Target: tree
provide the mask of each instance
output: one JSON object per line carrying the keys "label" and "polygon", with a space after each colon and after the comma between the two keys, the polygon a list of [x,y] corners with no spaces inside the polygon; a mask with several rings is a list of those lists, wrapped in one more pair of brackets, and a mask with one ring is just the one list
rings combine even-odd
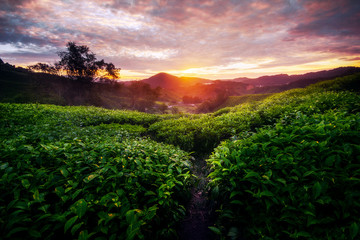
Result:
{"label": "tree", "polygon": [[156,101],[160,94],[161,89],[160,88],[152,89],[149,84],[141,82],[134,82],[128,86],[129,96],[131,99],[131,107],[136,110],[145,111],[153,107]]}
{"label": "tree", "polygon": [[210,112],[215,110],[223,104],[228,98],[228,91],[221,90],[217,92],[217,94],[216,98],[208,100],[199,105],[197,109],[196,110],[197,113],[203,113]]}
{"label": "tree", "polygon": [[28,70],[29,69],[33,71],[38,71],[47,73],[52,74],[57,74],[57,73],[59,69],[58,69],[54,66],[43,63],[36,63],[38,64],[28,66]]}
{"label": "tree", "polygon": [[182,100],[184,104],[192,104],[201,103],[202,101],[199,97],[195,96],[195,97],[184,95],[186,96],[183,96]]}
{"label": "tree", "polygon": [[96,57],[94,53],[90,51],[89,47],[85,46],[77,46],[75,42],[68,42],[66,46],[68,51],[58,52],[58,54],[61,59],[56,65],[67,73],[68,77],[72,79],[81,81],[90,82],[94,81],[95,77],[98,76],[101,78],[114,79],[119,78],[119,74],[120,68],[115,68],[114,64],[104,62],[104,60],[97,61]]}

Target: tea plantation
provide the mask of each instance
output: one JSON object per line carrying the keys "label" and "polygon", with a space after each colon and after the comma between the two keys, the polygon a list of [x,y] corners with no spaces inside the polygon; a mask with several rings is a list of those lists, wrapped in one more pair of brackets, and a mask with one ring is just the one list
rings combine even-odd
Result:
{"label": "tea plantation", "polygon": [[92,107],[63,107],[51,105],[0,103],[0,239],[177,239],[179,222],[184,219],[191,189],[198,180],[191,170],[200,160],[193,157],[208,155],[209,183],[205,188],[210,191],[209,200],[216,210],[214,225],[209,227],[219,239],[358,239],[360,222],[360,102],[359,90],[360,75],[358,74],[316,84],[303,89],[296,89],[269,96],[261,101],[247,102],[237,106],[224,108],[210,114],[194,115],[154,115],[136,112],[108,110]]}

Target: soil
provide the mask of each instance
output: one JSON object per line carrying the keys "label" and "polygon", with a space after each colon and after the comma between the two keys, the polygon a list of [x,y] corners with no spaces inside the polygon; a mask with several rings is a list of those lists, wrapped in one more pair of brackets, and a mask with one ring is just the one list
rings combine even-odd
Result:
{"label": "soil", "polygon": [[179,235],[181,240],[208,240],[215,239],[215,234],[207,227],[213,226],[214,222],[214,212],[213,205],[209,199],[207,185],[208,181],[207,176],[209,172],[205,162],[206,156],[201,158],[195,159],[193,161],[193,173],[198,177],[198,181],[194,185],[191,191],[192,196],[187,207],[187,214],[180,227],[179,231]]}

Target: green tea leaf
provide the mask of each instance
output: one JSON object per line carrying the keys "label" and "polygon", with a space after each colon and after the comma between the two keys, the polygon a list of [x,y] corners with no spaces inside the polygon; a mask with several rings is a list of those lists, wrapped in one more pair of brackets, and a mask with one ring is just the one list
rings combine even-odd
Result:
{"label": "green tea leaf", "polygon": [[99,175],[96,174],[90,174],[90,175],[85,178],[84,177],[84,182],[87,183],[91,181]]}
{"label": "green tea leaf", "polygon": [[275,180],[285,185],[286,187],[286,180],[282,178],[279,178]]}
{"label": "green tea leaf", "polygon": [[299,232],[295,234],[296,238],[301,237],[308,237],[308,238],[312,236],[310,233],[304,231],[300,231],[302,232]]}
{"label": "green tea leaf", "polygon": [[351,239],[354,239],[358,234],[359,228],[356,222],[353,222],[350,227],[350,235]]}
{"label": "green tea leaf", "polygon": [[27,190],[29,188],[31,184],[30,184],[29,180],[25,179],[22,179],[21,182],[24,188],[25,187]]}
{"label": "green tea leaf", "polygon": [[71,230],[72,235],[75,235],[76,231],[83,225],[83,222],[82,222],[80,223],[79,223],[73,226]]}
{"label": "green tea leaf", "polygon": [[264,196],[271,197],[275,195],[271,192],[267,190],[260,193],[261,198],[262,197]]}
{"label": "green tea leaf", "polygon": [[61,168],[60,171],[61,173],[65,178],[68,177],[69,173],[65,168]]}
{"label": "green tea leaf", "polygon": [[79,233],[79,237],[78,240],[87,240],[89,238],[88,231],[86,230],[82,231]]}
{"label": "green tea leaf", "polygon": [[11,229],[7,235],[5,236],[8,238],[12,236],[13,234],[27,230],[27,228],[23,227],[19,227]]}
{"label": "green tea leaf", "polygon": [[314,171],[308,171],[304,173],[303,176],[304,177],[311,175],[315,173]]}
{"label": "green tea leaf", "polygon": [[238,200],[234,200],[229,203],[233,204],[237,204],[241,205],[244,203],[242,201]]}
{"label": "green tea leaf", "polygon": [[126,221],[129,223],[134,223],[136,221],[135,210],[130,210],[128,211],[127,211],[125,215],[126,215]]}
{"label": "green tea leaf", "polygon": [[33,229],[32,229],[28,231],[28,233],[31,237],[36,238],[40,238],[41,237],[41,233]]}
{"label": "green tea leaf", "polygon": [[78,200],[74,205],[73,203],[72,210],[75,214],[81,218],[83,217],[87,210],[87,202],[83,199]]}
{"label": "green tea leaf", "polygon": [[64,233],[66,233],[69,228],[75,223],[78,218],[78,216],[75,216],[73,217],[66,222],[64,228]]}
{"label": "green tea leaf", "polygon": [[3,170],[7,168],[9,164],[7,162],[5,163],[0,165],[0,170]]}
{"label": "green tea leaf", "polygon": [[244,180],[245,179],[253,177],[259,178],[261,176],[257,173],[252,171],[250,172],[249,172],[244,176]]}
{"label": "green tea leaf", "polygon": [[209,227],[208,227],[211,231],[218,235],[221,235],[221,231],[216,227],[211,226]]}
{"label": "green tea leaf", "polygon": [[233,191],[232,193],[231,191],[230,198],[230,199],[239,194],[241,194],[241,192],[239,191]]}
{"label": "green tea leaf", "polygon": [[322,190],[321,184],[318,182],[316,182],[313,186],[312,190],[313,192],[313,196],[316,200],[320,195]]}
{"label": "green tea leaf", "polygon": [[33,195],[34,200],[39,201],[40,199],[39,191],[37,190],[36,190]]}
{"label": "green tea leaf", "polygon": [[78,189],[74,194],[73,192],[72,198],[73,200],[78,196],[81,191],[82,193],[82,189]]}
{"label": "green tea leaf", "polygon": [[155,195],[157,195],[152,191],[147,191],[144,195],[144,196]]}

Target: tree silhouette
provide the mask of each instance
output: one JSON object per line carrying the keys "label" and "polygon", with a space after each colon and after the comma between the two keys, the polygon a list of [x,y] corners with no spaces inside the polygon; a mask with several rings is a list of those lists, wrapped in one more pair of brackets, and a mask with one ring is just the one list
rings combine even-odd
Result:
{"label": "tree silhouette", "polygon": [[39,71],[51,74],[57,74],[58,70],[60,70],[55,67],[55,66],[43,63],[39,63],[32,65],[28,66],[28,69],[35,71]]}
{"label": "tree silhouette", "polygon": [[90,51],[89,47],[85,46],[77,46],[75,42],[68,42],[66,46],[67,46],[67,51],[58,52],[58,54],[61,59],[56,65],[59,68],[65,71],[69,78],[76,80],[88,82],[92,82],[97,75],[101,78],[114,79],[119,78],[119,74],[120,68],[115,68],[114,64],[104,62],[104,60],[97,61],[96,57],[94,53]]}

